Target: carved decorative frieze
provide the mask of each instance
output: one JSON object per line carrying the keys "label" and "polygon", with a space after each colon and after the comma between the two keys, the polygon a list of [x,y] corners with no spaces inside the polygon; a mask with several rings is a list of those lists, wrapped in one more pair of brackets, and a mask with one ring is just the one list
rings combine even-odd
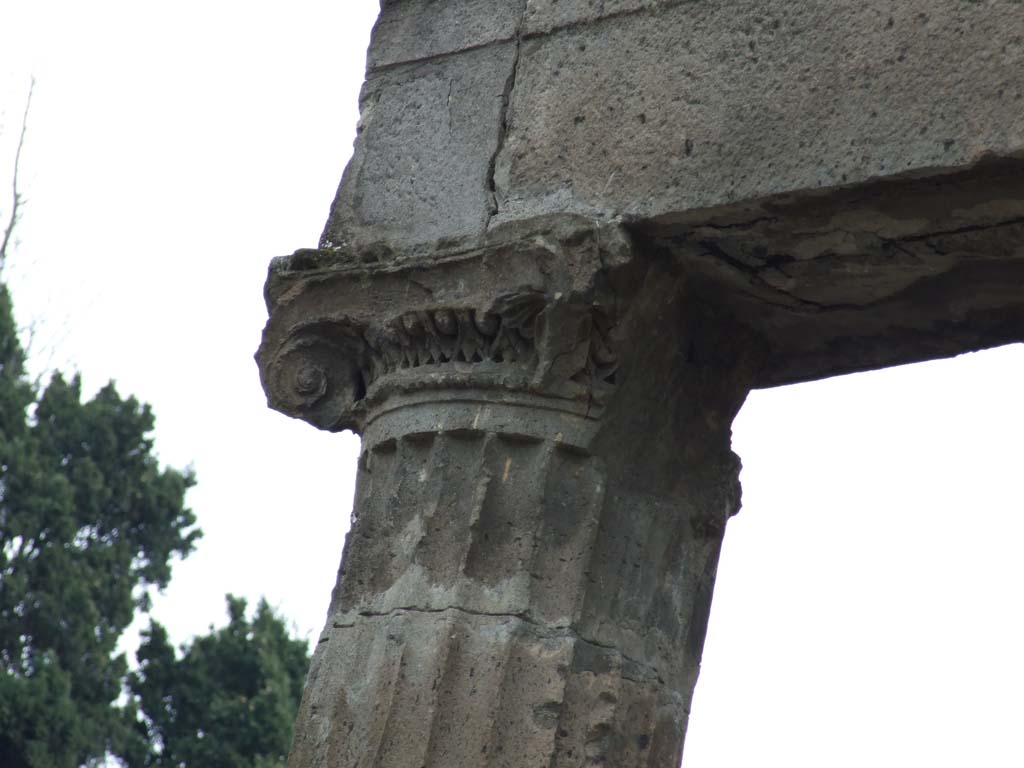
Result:
{"label": "carved decorative frieze", "polygon": [[302,418],[325,430],[361,429],[368,408],[397,390],[435,386],[439,388],[464,387],[522,390],[558,398],[602,402],[615,383],[617,359],[609,336],[615,320],[602,307],[574,299],[529,288],[499,295],[485,308],[458,306],[423,307],[406,311],[383,322],[349,317],[315,319],[296,327],[276,349],[261,349],[260,360],[271,406],[287,415]]}

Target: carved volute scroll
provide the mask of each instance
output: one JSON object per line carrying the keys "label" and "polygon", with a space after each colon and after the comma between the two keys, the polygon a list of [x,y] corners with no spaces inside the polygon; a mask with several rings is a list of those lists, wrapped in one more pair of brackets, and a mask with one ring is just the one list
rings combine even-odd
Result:
{"label": "carved volute scroll", "polygon": [[[430,270],[462,289],[443,299],[428,290],[426,297],[411,292],[422,269],[393,269],[386,265],[354,270],[321,270],[311,275],[292,269],[293,285],[274,309],[257,357],[270,407],[326,430],[363,430],[368,414],[392,394],[410,390],[473,389],[528,393],[600,408],[614,387],[618,361],[614,348],[615,304],[591,289],[578,290],[572,278],[551,278],[548,266],[536,267],[537,258],[565,260],[565,248],[558,245],[555,252],[530,250],[527,260],[513,253],[502,265],[513,264],[521,283],[515,288],[492,284],[491,251],[483,250],[451,265],[439,260]],[[374,289],[383,295],[379,302],[372,299]],[[597,271],[585,277],[589,284]],[[592,258],[603,258],[596,249]]]}
{"label": "carved volute scroll", "polygon": [[359,428],[367,406],[380,399],[388,389],[418,386],[498,388],[543,393],[560,399],[603,401],[614,382],[617,361],[609,337],[612,322],[604,310],[531,289],[499,295],[487,310],[450,306],[410,311],[382,322],[362,322],[349,318],[313,323],[296,329],[268,360],[268,397],[273,408],[328,430]]}
{"label": "carved volute scroll", "polygon": [[301,418],[322,429],[330,429],[339,420],[339,415],[351,409],[365,394],[365,383],[360,363],[361,349],[357,339],[344,333],[342,328],[336,325],[313,325],[296,334],[280,347],[268,369],[267,391],[273,407],[284,413]]}

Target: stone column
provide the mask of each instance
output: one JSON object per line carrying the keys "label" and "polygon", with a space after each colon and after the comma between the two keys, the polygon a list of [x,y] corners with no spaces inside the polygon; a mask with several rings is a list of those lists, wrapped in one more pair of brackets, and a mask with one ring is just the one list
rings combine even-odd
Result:
{"label": "stone column", "polygon": [[303,252],[274,264],[268,290],[271,318],[258,359],[272,406],[327,429],[355,429],[363,435],[355,509],[325,629],[315,652],[290,759],[291,768],[524,768],[593,765],[677,768],[701,655],[719,549],[727,518],[739,508],[738,461],[730,449],[730,424],[749,387],[752,343],[725,318],[714,316],[705,288],[694,278],[642,256],[622,231],[573,219],[522,227],[475,251],[448,259],[362,264],[328,261],[324,252]]}
{"label": "stone column", "polygon": [[1024,4],[992,0],[684,2],[680,0],[386,0],[372,37],[356,147],[319,245],[274,263],[266,291],[270,318],[258,359],[271,406],[328,430],[355,429],[364,437],[355,514],[325,632],[318,645],[296,730],[292,768],[575,768],[582,765],[677,767],[699,661],[722,532],[740,502],[729,425],[748,390],[949,355],[1024,338],[1024,111]]}

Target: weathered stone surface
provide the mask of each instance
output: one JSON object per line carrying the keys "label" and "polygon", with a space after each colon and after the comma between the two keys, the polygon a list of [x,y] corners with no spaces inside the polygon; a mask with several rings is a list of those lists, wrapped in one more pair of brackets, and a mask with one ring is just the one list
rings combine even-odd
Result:
{"label": "weathered stone surface", "polygon": [[516,37],[524,12],[525,0],[508,0],[497,4],[489,0],[384,0],[374,34],[374,43],[369,52],[368,68],[372,70],[401,63],[423,60],[480,47],[502,41],[511,41]]}
{"label": "weathered stone surface", "polygon": [[1003,0],[981,3],[947,0],[892,3],[881,0],[793,2],[789,0],[600,3],[564,0],[531,4],[525,33],[571,24],[558,31],[524,39],[510,108],[509,131],[498,165],[499,216],[530,216],[551,210],[648,216],[725,204],[784,192],[836,186],[914,171],[953,168],[972,163],[985,153],[1004,155],[1024,150],[1024,5]]}
{"label": "weathered stone surface", "polygon": [[565,27],[583,25],[611,17],[647,9],[655,9],[685,2],[693,2],[690,0],[528,0],[523,27],[524,34],[532,35],[549,33]]}
{"label": "weathered stone surface", "polygon": [[799,0],[397,0],[384,3],[372,44],[359,139],[319,247],[274,261],[265,291],[270,317],[257,358],[270,406],[327,430],[355,429],[364,436],[352,529],[297,723],[291,768],[565,768],[601,764],[623,768],[677,768],[702,650],[719,548],[726,521],[739,508],[738,461],[729,448],[731,422],[749,389],[953,354],[1024,339],[1024,7],[1009,0],[908,2]]}
{"label": "weathered stone surface", "polygon": [[1024,6],[1004,0],[981,3],[945,0],[892,5],[884,2],[682,2],[678,0],[531,0],[527,5],[476,0],[438,4],[408,0],[385,4],[372,46],[360,141],[324,234],[325,247],[438,250],[479,246],[489,226],[551,213],[647,219],[800,191],[851,185],[877,178],[955,172],[987,156],[1011,156],[1024,150]]}
{"label": "weathered stone surface", "polygon": [[559,219],[538,230],[507,229],[514,238],[422,268],[422,261],[351,266],[310,264],[301,254],[277,264],[267,292],[273,314],[259,358],[272,404],[326,429],[357,428],[364,436],[355,510],[325,632],[321,638],[298,721],[291,765],[397,767],[577,765],[580,761],[671,768],[678,764],[706,627],[718,554],[727,518],[739,508],[738,462],[729,447],[731,422],[759,365],[759,350],[744,330],[703,301],[714,289],[664,263],[636,263],[629,236],[614,228],[574,228]]}
{"label": "weathered stone surface", "polygon": [[527,391],[587,403],[604,387],[599,381],[612,363],[600,340],[618,303],[606,271],[627,264],[632,244],[617,227],[579,229],[579,220],[538,222],[541,228],[507,227],[511,239],[433,261],[429,270],[420,259],[354,263],[350,258],[336,264],[333,251],[302,251],[275,262],[265,291],[272,316],[257,357],[271,406],[325,429],[366,429],[369,412],[397,389],[408,385],[440,389],[453,385],[449,377],[467,372],[494,388]]}
{"label": "weathered stone surface", "polygon": [[340,187],[321,243],[326,247],[375,247],[398,250],[426,244],[433,248],[439,241],[450,244],[481,238],[493,213],[492,164],[504,133],[504,107],[517,48],[512,42],[474,50],[441,60],[400,66],[370,76],[361,95],[361,126],[355,154]]}
{"label": "weathered stone surface", "polygon": [[906,179],[892,179],[820,193],[786,195],[741,205],[652,219],[636,225],[632,232],[644,248],[668,255],[720,286],[725,302],[757,332],[768,350],[756,386],[769,386],[946,356],[1024,339],[1024,158],[1020,160],[992,159],[957,173]]}
{"label": "weathered stone surface", "polygon": [[[680,702],[614,650],[598,647],[567,632],[552,633],[516,617],[482,617],[450,610],[424,615],[410,610],[379,618],[367,617],[350,627],[338,625],[328,633],[315,658],[308,685],[315,694],[308,694],[291,764],[326,766],[456,766],[579,765],[581,760],[619,765],[678,765],[679,728],[686,718]],[[359,669],[360,685],[338,686],[338,680],[351,680]],[[312,696],[323,695],[326,710],[317,710]]]}

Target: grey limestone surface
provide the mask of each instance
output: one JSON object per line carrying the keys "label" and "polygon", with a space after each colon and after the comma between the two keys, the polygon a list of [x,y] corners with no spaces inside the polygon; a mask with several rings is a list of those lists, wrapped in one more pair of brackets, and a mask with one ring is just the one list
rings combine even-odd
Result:
{"label": "grey limestone surface", "polygon": [[1024,2],[998,0],[384,0],[371,47],[356,147],[319,245],[273,261],[265,293],[270,316],[257,359],[270,406],[326,430],[354,429],[363,436],[352,528],[297,720],[290,768],[678,768],[701,657],[719,551],[728,519],[740,508],[739,463],[730,446],[732,420],[750,389],[945,356],[1024,339]]}
{"label": "grey limestone surface", "polygon": [[514,40],[518,34],[524,11],[526,0],[509,0],[499,3],[488,0],[384,0],[374,34],[374,42],[369,52],[368,67],[371,71],[394,65],[429,59],[485,46],[497,42]]}
{"label": "grey limestone surface", "polygon": [[501,216],[525,216],[549,207],[641,217],[713,206],[795,190],[837,186],[914,171],[959,167],[973,163],[986,153],[1004,155],[1024,150],[1024,5],[1004,0],[978,3],[950,0],[893,3],[881,0],[787,0],[596,3],[560,1],[528,18],[526,32],[554,27],[556,31],[525,38],[510,106],[509,131],[497,166]]}
{"label": "grey limestone surface", "polygon": [[324,236],[329,244],[389,242],[433,248],[438,241],[475,243],[489,224],[555,212],[634,219],[718,206],[788,192],[828,188],[911,173],[935,173],[967,167],[986,155],[1007,156],[1024,151],[1024,6],[1011,0],[920,0],[895,4],[884,0],[535,0],[515,2],[397,0],[385,4],[371,45],[362,134]]}
{"label": "grey limestone surface", "polygon": [[396,67],[371,74],[363,89],[358,150],[345,173],[322,244],[328,247],[350,243],[397,250],[418,244],[481,238],[493,212],[491,181],[494,152],[503,130],[504,92],[517,51],[513,42],[479,48],[456,56]]}
{"label": "grey limestone surface", "polygon": [[[703,283],[663,263],[634,272],[624,243],[612,234],[549,229],[520,234],[526,244],[439,262],[427,272],[419,261],[344,269],[281,265],[269,292],[274,314],[259,357],[273,406],[329,429],[353,426],[363,437],[353,519],[324,631],[320,636],[299,714],[290,764],[294,768],[473,768],[596,765],[678,767],[710,609],[712,589],[725,522],[739,508],[738,462],[730,448],[730,425],[748,390],[759,352],[746,331],[700,300]],[[599,276],[607,269],[627,273],[603,287]]]}

